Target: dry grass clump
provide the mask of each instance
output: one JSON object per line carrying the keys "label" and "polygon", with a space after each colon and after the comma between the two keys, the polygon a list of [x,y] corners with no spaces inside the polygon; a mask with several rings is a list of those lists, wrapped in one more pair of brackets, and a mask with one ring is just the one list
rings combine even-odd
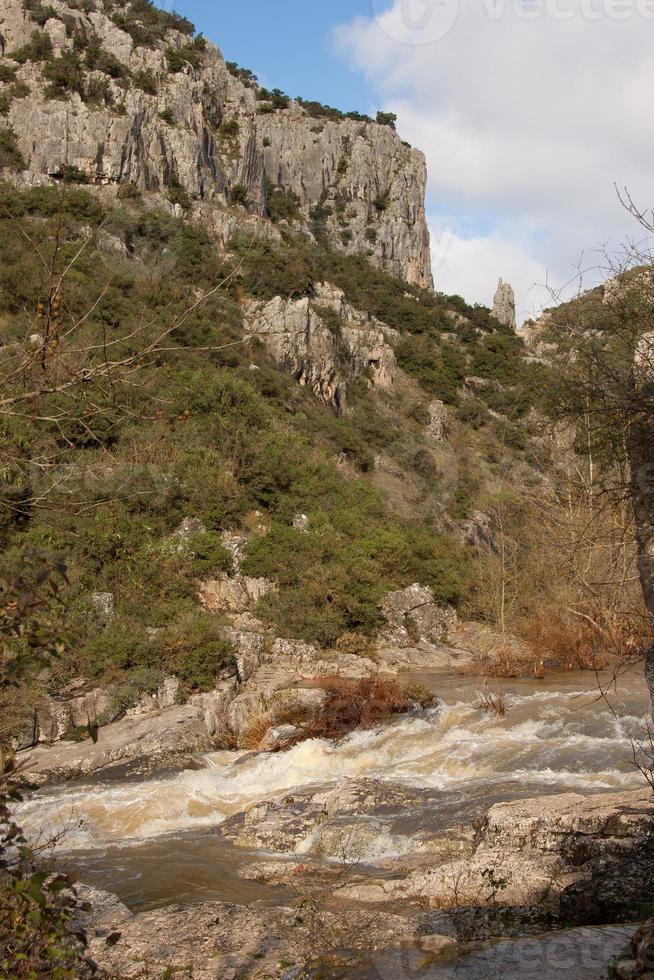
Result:
{"label": "dry grass clump", "polygon": [[275,720],[271,714],[266,712],[262,712],[253,716],[239,741],[240,748],[251,750],[258,750],[264,741],[271,727],[273,727]]}
{"label": "dry grass clump", "polygon": [[336,641],[335,648],[341,653],[360,657],[370,659],[376,662],[378,654],[378,648],[371,638],[355,632],[349,632],[344,634]]}
{"label": "dry grass clump", "polygon": [[480,652],[472,663],[462,668],[461,673],[471,676],[483,678],[494,677],[492,678],[514,679],[529,676],[542,676],[542,666],[531,652],[520,645],[507,640],[496,644]]}
{"label": "dry grass clump", "polygon": [[605,630],[585,620],[573,620],[557,616],[550,611],[547,615],[541,613],[532,617],[523,627],[523,634],[528,641],[536,663],[542,663],[544,668],[552,670],[592,670],[605,668],[609,662],[608,654],[614,639]]}
{"label": "dry grass clump", "polygon": [[492,692],[486,684],[483,690],[479,692],[479,700],[477,708],[487,714],[494,714],[501,718],[506,717],[508,708],[505,694],[498,688],[497,692]]}

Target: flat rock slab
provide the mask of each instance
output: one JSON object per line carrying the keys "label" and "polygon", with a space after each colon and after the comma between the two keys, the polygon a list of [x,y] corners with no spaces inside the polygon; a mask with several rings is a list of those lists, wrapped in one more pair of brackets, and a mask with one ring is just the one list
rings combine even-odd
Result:
{"label": "flat rock slab", "polygon": [[362,950],[379,949],[411,940],[420,925],[395,915],[355,912],[345,918],[321,908],[319,913],[286,908],[274,908],[257,905],[248,907],[219,903],[206,903],[189,906],[176,906],[133,914],[113,896],[95,889],[82,886],[78,891],[79,898],[90,905],[90,911],[81,914],[77,925],[87,934],[88,954],[108,976],[152,980],[178,975],[197,980],[233,980],[237,978],[291,975],[288,971],[316,955],[328,956],[330,952],[346,948]]}
{"label": "flat rock slab", "polygon": [[203,712],[199,706],[183,705],[152,714],[125,718],[115,724],[99,730],[97,743],[89,739],[82,742],[63,742],[50,746],[40,746],[19,755],[26,779],[36,785],[76,778],[122,763],[147,757],[153,766],[158,759],[162,765],[170,765],[172,756],[212,750],[213,744],[206,727]]}
{"label": "flat rock slab", "polygon": [[585,796],[573,793],[497,804],[491,808],[481,830],[480,844],[491,847],[507,847],[515,850],[532,847],[544,851],[556,851],[569,850],[571,844],[588,843],[582,839],[595,838],[599,842],[611,839],[632,841],[638,837],[654,836],[654,794],[638,790],[624,793],[608,793],[595,796]]}
{"label": "flat rock slab", "polygon": [[[438,812],[440,792],[395,785],[376,780],[341,779],[334,788],[304,793],[289,794],[276,800],[262,803],[223,822],[217,831],[239,846],[287,854],[302,854],[339,859],[347,863],[376,863],[390,857],[428,851],[437,852],[443,844],[443,835],[435,833],[435,816]],[[449,841],[450,849],[460,853],[460,844],[458,836],[455,843]]]}

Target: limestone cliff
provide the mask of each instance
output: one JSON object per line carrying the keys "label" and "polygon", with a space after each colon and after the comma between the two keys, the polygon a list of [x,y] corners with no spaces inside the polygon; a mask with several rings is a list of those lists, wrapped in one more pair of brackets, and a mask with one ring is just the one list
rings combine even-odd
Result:
{"label": "limestone cliff", "polygon": [[342,291],[328,284],[319,284],[314,287],[313,296],[294,300],[277,297],[267,303],[252,303],[245,320],[250,335],[262,340],[281,369],[290,371],[301,384],[310,387],[316,395],[339,412],[346,408],[347,381],[364,376],[374,386],[387,387],[393,383],[396,365],[392,343],[399,343],[399,334],[371,315],[359,312],[348,304]]}
{"label": "limestone cliff", "polygon": [[[46,7],[34,0],[0,0],[0,41],[8,124],[13,131],[31,183],[59,177],[67,168],[98,185],[133,185],[144,191],[167,193],[199,213],[224,241],[234,228],[234,212],[251,221],[270,217],[293,222],[309,234],[319,229],[342,251],[367,254],[373,263],[412,284],[431,288],[429,238],[424,209],[426,174],[424,155],[401,142],[393,128],[360,118],[318,118],[297,102],[267,96],[250,77],[227,65],[219,49],[192,35],[192,25],[146,6],[106,0],[72,6],[58,0]],[[286,206],[281,213],[270,206],[273,198]],[[160,18],[153,32],[147,18]],[[7,76],[16,67],[15,80]]]}

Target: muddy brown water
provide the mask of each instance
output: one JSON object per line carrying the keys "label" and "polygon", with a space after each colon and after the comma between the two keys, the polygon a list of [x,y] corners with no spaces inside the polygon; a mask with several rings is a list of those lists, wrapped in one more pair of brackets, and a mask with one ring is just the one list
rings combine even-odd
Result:
{"label": "muddy brown water", "polygon": [[[504,719],[479,709],[478,681],[457,677],[423,677],[443,703],[435,712],[400,718],[376,731],[357,732],[338,744],[316,740],[300,744],[285,754],[222,752],[203,757],[205,768],[138,782],[107,783],[100,779],[41,790],[23,805],[18,815],[31,836],[46,836],[66,828],[56,856],[85,881],[114,892],[134,908],[210,900],[242,903],[288,901],[289,892],[243,879],[239,868],[267,856],[231,846],[216,830],[223,819],[255,803],[292,792],[333,785],[340,779],[369,777],[437,792],[437,805],[432,806],[434,834],[479,818],[494,802],[571,791],[591,793],[638,788],[643,780],[630,763],[628,733],[643,723],[649,702],[642,673],[635,671],[622,677],[608,704],[599,698],[593,674],[552,675],[545,681],[502,681],[509,711]],[[411,850],[411,828],[408,824],[400,839],[378,836],[362,860],[372,867]],[[295,856],[308,853],[309,841],[299,845]]]}

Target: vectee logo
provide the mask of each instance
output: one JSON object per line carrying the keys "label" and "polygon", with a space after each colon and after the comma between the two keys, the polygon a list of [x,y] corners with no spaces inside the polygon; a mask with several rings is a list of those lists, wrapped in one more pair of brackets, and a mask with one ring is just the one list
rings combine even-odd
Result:
{"label": "vectee logo", "polygon": [[459,0],[399,0],[389,9],[388,0],[371,0],[375,20],[381,30],[392,39],[405,44],[422,45],[433,43],[445,37],[455,25],[459,11]]}

